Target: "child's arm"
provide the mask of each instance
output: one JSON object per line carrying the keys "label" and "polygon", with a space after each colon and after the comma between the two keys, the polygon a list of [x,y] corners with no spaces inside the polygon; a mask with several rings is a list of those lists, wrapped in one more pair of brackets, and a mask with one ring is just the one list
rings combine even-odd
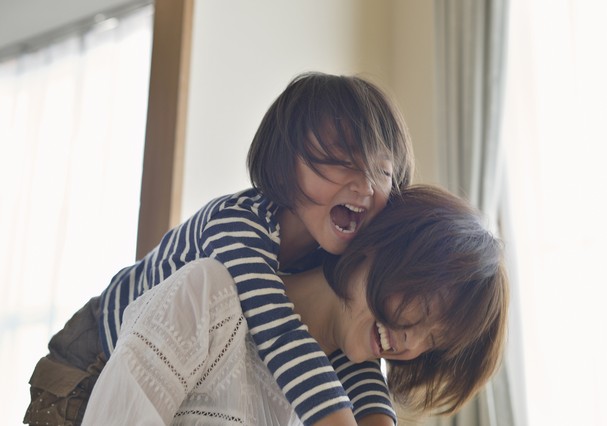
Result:
{"label": "child's arm", "polygon": [[354,406],[354,413],[359,425],[381,425],[386,424],[391,426],[396,423],[396,414],[392,405],[385,379],[382,373],[379,360],[354,364],[339,350],[330,355],[330,360],[338,376]]}
{"label": "child's arm", "polygon": [[293,311],[293,306],[286,296],[283,283],[277,275],[279,246],[278,228],[272,229],[271,215],[257,206],[249,209],[240,205],[218,211],[208,222],[199,238],[205,255],[215,258],[225,265],[234,279],[241,304],[251,334],[258,348],[260,356],[271,372],[288,400],[304,424],[309,425],[336,411],[352,407],[349,400],[330,363],[318,344],[310,335],[298,316]]}
{"label": "child's arm", "polygon": [[395,423],[392,417],[382,414],[371,414],[360,419],[357,423],[358,426],[394,426]]}
{"label": "child's arm", "polygon": [[341,410],[335,411],[319,420],[312,425],[314,426],[358,426],[351,409],[346,408]]}
{"label": "child's arm", "polygon": [[349,409],[342,409],[324,417],[312,426],[394,426],[395,424],[392,417],[382,414],[372,414],[365,416],[357,421],[354,417],[352,411]]}

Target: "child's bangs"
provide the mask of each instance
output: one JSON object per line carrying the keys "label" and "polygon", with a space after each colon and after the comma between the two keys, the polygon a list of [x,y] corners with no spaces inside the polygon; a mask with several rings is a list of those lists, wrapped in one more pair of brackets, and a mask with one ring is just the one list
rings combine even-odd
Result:
{"label": "child's bangs", "polygon": [[[374,186],[385,187],[386,169],[385,165],[386,159],[391,163],[392,190],[396,190],[404,183],[409,183],[413,165],[409,146],[407,130],[400,114],[383,92],[372,83],[356,77],[339,79],[329,79],[319,86],[312,97],[306,98],[308,121],[308,127],[318,138],[328,126],[334,134],[322,141],[327,155],[315,160],[329,160],[334,164],[342,164],[346,153],[352,167],[365,172]],[[307,160],[314,160],[313,156],[308,156]],[[340,149],[335,153],[334,146]]]}
{"label": "child's bangs", "polygon": [[375,135],[369,135],[367,131],[354,123],[350,117],[332,115],[327,118],[321,118],[313,116],[309,118],[308,130],[304,140],[300,147],[300,155],[305,162],[320,175],[322,174],[316,165],[334,165],[346,167],[355,170],[364,171],[374,186],[380,187],[379,182],[387,176],[384,164],[386,160],[393,164],[393,154],[385,144]]}

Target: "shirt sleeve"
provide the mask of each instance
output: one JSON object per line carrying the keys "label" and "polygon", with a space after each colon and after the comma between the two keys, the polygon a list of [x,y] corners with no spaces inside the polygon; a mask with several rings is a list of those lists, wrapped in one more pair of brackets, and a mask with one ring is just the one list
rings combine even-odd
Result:
{"label": "shirt sleeve", "polygon": [[200,241],[205,255],[218,260],[227,268],[235,282],[242,309],[260,356],[276,380],[283,393],[305,425],[309,425],[334,411],[352,406],[327,357],[294,312],[292,303],[287,298],[282,280],[277,276],[278,264],[279,240],[278,232],[271,232],[264,212],[248,210],[239,205],[238,208],[226,208],[216,213],[204,227]]}
{"label": "shirt sleeve", "polygon": [[384,414],[390,416],[396,425],[397,419],[391,400],[388,388],[383,374],[381,370],[380,360],[369,361],[361,363],[354,363],[347,358],[342,352],[338,350],[329,357],[332,364],[337,374],[354,406],[354,414],[356,419],[359,420],[363,417],[370,414]]}
{"label": "shirt sleeve", "polygon": [[[123,324],[116,348],[102,372],[94,388],[85,413],[83,425],[132,425],[169,424],[186,396],[200,378],[198,374],[208,362],[207,357],[209,340],[208,287],[205,282],[205,270],[192,262],[172,275],[166,280],[130,304],[125,312]],[[224,270],[225,279],[232,280]]]}

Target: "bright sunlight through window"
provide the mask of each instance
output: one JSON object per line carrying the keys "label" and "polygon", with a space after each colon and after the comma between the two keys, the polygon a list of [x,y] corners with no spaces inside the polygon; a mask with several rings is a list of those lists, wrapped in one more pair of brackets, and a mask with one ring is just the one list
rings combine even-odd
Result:
{"label": "bright sunlight through window", "polygon": [[607,281],[603,267],[606,261],[607,221],[607,180],[605,122],[607,118],[607,2],[599,0],[512,0],[511,4],[506,114],[503,126],[509,165],[509,187],[520,293],[522,335],[525,370],[525,401],[528,426],[596,426],[607,425],[607,369],[605,357],[607,350]]}
{"label": "bright sunlight through window", "polygon": [[0,268],[3,278],[0,289],[0,360],[2,424],[20,425],[29,400],[29,378],[38,359],[47,353],[46,346],[51,335],[58,331],[74,312],[104,289],[114,273],[134,261],[141,179],[151,46],[152,8],[146,7],[130,14],[101,23],[85,33],[72,36],[35,51],[0,62],[0,235]]}

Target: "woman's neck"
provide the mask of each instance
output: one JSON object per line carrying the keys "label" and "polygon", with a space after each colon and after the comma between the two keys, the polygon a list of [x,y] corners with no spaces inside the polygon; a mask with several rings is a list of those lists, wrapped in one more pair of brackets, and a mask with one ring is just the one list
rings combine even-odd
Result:
{"label": "woman's neck", "polygon": [[291,266],[306,255],[310,253],[318,247],[318,243],[314,239],[298,216],[290,210],[286,208],[281,208],[278,214],[278,219],[280,227],[280,247],[279,260],[281,269],[285,269]]}
{"label": "woman's neck", "polygon": [[305,272],[282,277],[285,284],[287,296],[294,305],[294,311],[301,316],[302,322],[308,327],[310,335],[316,339],[324,352],[328,355],[338,349],[335,333],[337,329],[336,324],[341,307],[341,301],[328,284],[320,267]]}

